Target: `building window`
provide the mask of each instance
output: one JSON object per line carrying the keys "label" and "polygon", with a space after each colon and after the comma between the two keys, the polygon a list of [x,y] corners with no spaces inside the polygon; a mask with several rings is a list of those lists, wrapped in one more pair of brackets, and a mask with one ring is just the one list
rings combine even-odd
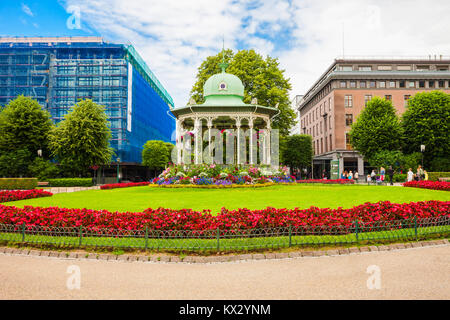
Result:
{"label": "building window", "polygon": [[425,88],[425,81],[419,81],[419,88]]}
{"label": "building window", "polygon": [[429,88],[435,88],[435,81],[429,81]]}
{"label": "building window", "polygon": [[341,71],[347,71],[347,72],[349,71],[353,71],[353,67],[351,66],[340,66],[339,69]]}
{"label": "building window", "polygon": [[352,125],[353,121],[353,114],[346,114],[345,117],[345,121],[347,127],[348,125],[348,127]]}
{"label": "building window", "polygon": [[429,71],[430,67],[428,66],[417,66],[416,70],[419,71]]}
{"label": "building window", "polygon": [[328,99],[329,111],[331,111],[331,98]]}
{"label": "building window", "polygon": [[374,81],[370,81],[369,84],[370,88],[375,88],[376,86],[376,82]]}
{"label": "building window", "polygon": [[409,88],[415,88],[416,84],[415,81],[409,81]]}
{"label": "building window", "polygon": [[345,95],[344,100],[344,105],[346,108],[350,108],[353,107],[352,95]]}
{"label": "building window", "polygon": [[385,95],[385,100],[390,101],[392,101],[392,95]]}
{"label": "building window", "polygon": [[329,142],[330,146],[330,150],[332,150],[333,146],[332,148],[332,136],[331,133],[329,139],[330,137],[330,144]]}
{"label": "building window", "polygon": [[396,86],[396,82],[394,81],[390,81],[389,84],[390,89],[391,88],[395,88]]}
{"label": "building window", "polygon": [[404,98],[404,105],[406,108],[408,104],[408,100],[409,100],[411,96],[409,95],[405,95]]}
{"label": "building window", "polygon": [[438,82],[438,87],[440,88],[444,88],[445,86],[445,81],[441,80],[439,81]]}
{"label": "building window", "polygon": [[366,81],[361,81],[360,84],[360,88],[366,88]]}
{"label": "building window", "polygon": [[346,81],[341,81],[340,84],[340,88],[346,88]]}
{"label": "building window", "polygon": [[448,66],[437,66],[437,71],[448,71],[449,70]]}
{"label": "building window", "polygon": [[381,71],[388,71],[392,70],[392,66],[388,65],[380,65],[379,67],[378,65],[378,70]]}
{"label": "building window", "polygon": [[368,102],[372,99],[372,95],[365,95],[365,106],[367,106]]}
{"label": "building window", "polygon": [[372,71],[372,67],[370,66],[359,66],[359,71]]}
{"label": "building window", "polygon": [[320,153],[323,153],[323,138],[321,138],[320,141]]}
{"label": "building window", "polygon": [[350,88],[356,88],[356,82],[355,81],[351,81],[350,84]]}
{"label": "building window", "polygon": [[411,69],[411,65],[399,65],[397,68],[397,70],[402,71],[410,71]]}
{"label": "building window", "polygon": [[400,80],[402,81],[399,81],[399,87],[401,88],[405,88],[406,86],[406,82],[404,80]]}
{"label": "building window", "polygon": [[351,144],[350,141],[350,137],[349,133],[346,133],[345,135],[346,145],[346,149],[348,150],[352,150]]}
{"label": "building window", "polygon": [[384,81],[380,81],[379,83],[379,87],[382,88],[386,88],[386,82]]}

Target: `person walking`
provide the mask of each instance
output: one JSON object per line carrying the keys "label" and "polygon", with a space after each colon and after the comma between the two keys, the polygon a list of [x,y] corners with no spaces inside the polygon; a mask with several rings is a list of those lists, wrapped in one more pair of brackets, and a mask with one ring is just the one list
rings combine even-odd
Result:
{"label": "person walking", "polygon": [[414,172],[413,174],[412,168],[409,168],[409,171],[407,173],[407,181],[409,182],[413,181],[414,177]]}
{"label": "person walking", "polygon": [[348,175],[348,179],[351,180],[353,179],[353,174],[351,170]]}
{"label": "person walking", "polygon": [[427,181],[428,181],[428,174],[426,170],[424,170],[424,178],[425,176],[424,180]]}
{"label": "person walking", "polygon": [[394,171],[392,168],[392,166],[389,166],[389,170],[388,168],[387,173],[388,175],[390,180],[390,184],[391,186],[393,185],[393,181]]}
{"label": "person walking", "polygon": [[356,171],[354,175],[354,180],[358,181],[359,175],[357,171]]}
{"label": "person walking", "polygon": [[386,168],[382,167],[380,169],[380,179],[383,183],[384,182],[385,176],[385,169]]}
{"label": "person walking", "polygon": [[418,182],[419,181],[420,181],[424,179],[424,172],[420,164],[417,169]]}

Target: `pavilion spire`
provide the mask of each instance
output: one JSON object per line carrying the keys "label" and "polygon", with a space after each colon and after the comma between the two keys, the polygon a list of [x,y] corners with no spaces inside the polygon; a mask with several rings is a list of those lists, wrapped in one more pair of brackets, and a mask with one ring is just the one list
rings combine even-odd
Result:
{"label": "pavilion spire", "polygon": [[219,67],[222,69],[222,73],[225,73],[225,71],[229,64],[225,62],[225,56],[224,41],[224,37],[223,35],[223,39],[222,56],[222,61],[223,62],[219,63]]}

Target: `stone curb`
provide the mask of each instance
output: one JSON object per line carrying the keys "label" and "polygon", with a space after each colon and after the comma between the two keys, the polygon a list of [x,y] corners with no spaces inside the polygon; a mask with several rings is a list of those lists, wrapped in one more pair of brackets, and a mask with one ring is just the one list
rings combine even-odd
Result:
{"label": "stone curb", "polygon": [[181,257],[177,256],[157,255],[149,256],[102,254],[94,253],[59,252],[60,251],[43,251],[32,249],[11,248],[7,247],[0,247],[0,254],[16,255],[68,259],[91,260],[111,261],[128,262],[177,263],[203,264],[246,261],[253,260],[263,260],[284,259],[306,257],[345,256],[350,255],[373,252],[390,251],[435,246],[449,245],[450,243],[448,239],[435,240],[406,243],[400,243],[376,246],[353,247],[342,249],[338,249],[307,251],[279,252],[246,254],[235,255],[199,256],[189,256]]}

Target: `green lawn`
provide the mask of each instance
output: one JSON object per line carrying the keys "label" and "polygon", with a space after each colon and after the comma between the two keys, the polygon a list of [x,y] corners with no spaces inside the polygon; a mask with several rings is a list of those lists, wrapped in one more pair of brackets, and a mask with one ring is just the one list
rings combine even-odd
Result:
{"label": "green lawn", "polygon": [[26,205],[47,207],[52,206],[71,208],[105,209],[111,211],[127,211],[138,212],[150,207],[154,208],[161,207],[178,209],[185,208],[191,208],[196,210],[211,209],[213,213],[219,212],[221,207],[233,209],[240,208],[259,209],[269,206],[279,208],[307,208],[311,206],[336,208],[340,206],[346,208],[367,202],[375,202],[387,200],[397,203],[403,203],[430,200],[450,201],[450,192],[413,188],[382,186],[352,185],[316,185],[275,186],[263,188],[218,189],[175,189],[151,187],[138,187],[108,190],[95,190],[57,194],[50,197],[4,203],[8,205],[22,207]]}

